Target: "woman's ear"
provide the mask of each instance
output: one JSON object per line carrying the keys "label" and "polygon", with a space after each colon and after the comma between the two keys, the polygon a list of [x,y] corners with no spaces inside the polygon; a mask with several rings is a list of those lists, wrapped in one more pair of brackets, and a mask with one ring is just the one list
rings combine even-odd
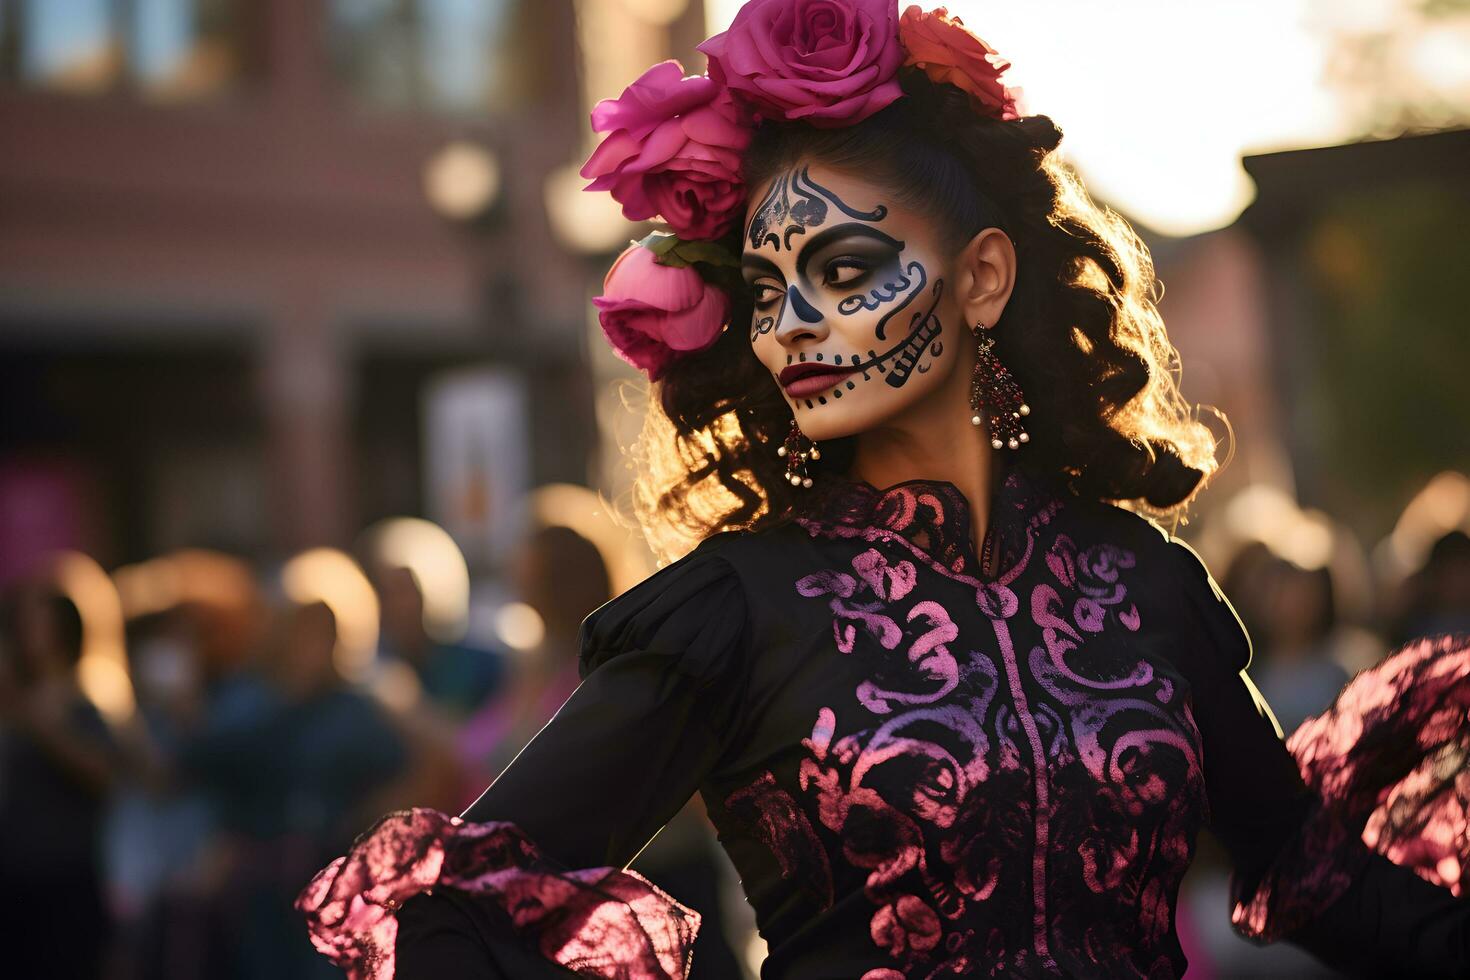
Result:
{"label": "woman's ear", "polygon": [[999,320],[1014,287],[1016,272],[1016,256],[1013,243],[1000,228],[991,227],[981,231],[961,248],[956,273],[956,296],[970,328],[980,321],[991,327]]}

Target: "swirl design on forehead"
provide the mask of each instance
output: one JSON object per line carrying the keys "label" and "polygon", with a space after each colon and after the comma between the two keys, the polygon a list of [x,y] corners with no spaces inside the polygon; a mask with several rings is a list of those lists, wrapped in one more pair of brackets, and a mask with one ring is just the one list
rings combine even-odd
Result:
{"label": "swirl design on forehead", "polygon": [[855,209],[842,200],[837,194],[812,179],[808,167],[804,166],[798,171],[789,171],[776,177],[755,211],[747,231],[750,248],[758,249],[769,243],[778,251],[792,249],[792,238],[824,224],[829,216],[829,205],[853,219],[871,222],[881,221],[888,215],[888,209],[881,204],[869,211]]}

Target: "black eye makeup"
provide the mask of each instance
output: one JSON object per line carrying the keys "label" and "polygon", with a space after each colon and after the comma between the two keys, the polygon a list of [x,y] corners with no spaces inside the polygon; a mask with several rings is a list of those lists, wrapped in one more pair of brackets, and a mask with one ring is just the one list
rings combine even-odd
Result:
{"label": "black eye makeup", "polygon": [[[897,268],[904,243],[865,223],[849,222],[825,230],[808,241],[801,250],[796,263],[803,280],[812,286],[842,292],[859,288],[875,271]],[[753,301],[758,308],[773,305],[779,301],[786,282],[784,272],[762,256],[748,254],[745,259],[745,275],[750,287]]]}
{"label": "black eye makeup", "polygon": [[852,269],[863,272],[888,265],[896,265],[905,244],[868,225],[857,223],[847,223],[825,230],[817,235],[803,248],[797,265],[813,283],[849,282],[855,279]]}
{"label": "black eye makeup", "polygon": [[779,301],[784,294],[784,288],[768,279],[762,279],[750,284],[753,301],[756,307],[761,308],[767,307]]}
{"label": "black eye makeup", "polygon": [[[884,220],[889,212],[883,204],[870,211],[856,211],[811,179],[804,167],[797,175],[787,174],[777,178],[747,228],[748,247],[742,257],[742,273],[752,305],[751,342],[773,331],[788,313],[807,323],[820,323],[828,315],[847,317],[861,310],[874,310],[899,298],[901,288],[919,286],[899,307],[907,306],[927,284],[921,267],[914,261],[907,266],[918,271],[917,280],[905,274],[904,243],[873,225]],[[803,238],[793,262],[783,268],[764,252],[794,251],[796,235]],[[887,321],[899,311],[894,309],[874,326],[874,339],[883,342]],[[826,220],[839,212],[850,220],[823,229]],[[802,199],[793,206],[788,190]]]}

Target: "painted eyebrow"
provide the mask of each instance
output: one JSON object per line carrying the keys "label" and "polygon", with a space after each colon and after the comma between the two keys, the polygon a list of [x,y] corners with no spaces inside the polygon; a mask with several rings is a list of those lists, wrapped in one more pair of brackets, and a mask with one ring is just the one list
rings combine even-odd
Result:
{"label": "painted eyebrow", "polygon": [[[805,267],[812,255],[840,240],[850,238],[866,238],[880,243],[898,252],[906,248],[904,243],[867,224],[856,222],[849,222],[823,230],[806,242],[799,253],[796,265],[799,270]],[[747,276],[754,274],[769,274],[784,281],[784,274],[775,263],[763,256],[745,253],[742,257],[742,272]]]}
{"label": "painted eyebrow", "polygon": [[769,274],[784,281],[784,276],[776,264],[763,256],[755,255],[744,255],[742,259],[742,273],[747,276],[753,274]]}
{"label": "painted eyebrow", "polygon": [[804,269],[812,256],[835,241],[851,237],[856,238],[867,238],[878,242],[898,252],[904,249],[905,243],[895,239],[870,225],[854,222],[849,222],[826,229],[814,236],[804,244],[798,256],[797,263],[797,270]]}

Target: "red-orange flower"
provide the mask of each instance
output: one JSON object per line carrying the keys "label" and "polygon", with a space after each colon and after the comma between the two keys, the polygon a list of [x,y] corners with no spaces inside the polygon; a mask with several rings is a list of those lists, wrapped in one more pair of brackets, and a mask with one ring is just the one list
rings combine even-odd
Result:
{"label": "red-orange flower", "polygon": [[965,27],[959,17],[950,16],[943,6],[927,12],[915,5],[907,8],[901,16],[899,27],[901,43],[908,55],[906,63],[920,68],[935,82],[950,83],[967,93],[978,112],[1005,120],[1020,118],[1021,89],[1007,87],[999,78],[1011,64],[985,42]]}

